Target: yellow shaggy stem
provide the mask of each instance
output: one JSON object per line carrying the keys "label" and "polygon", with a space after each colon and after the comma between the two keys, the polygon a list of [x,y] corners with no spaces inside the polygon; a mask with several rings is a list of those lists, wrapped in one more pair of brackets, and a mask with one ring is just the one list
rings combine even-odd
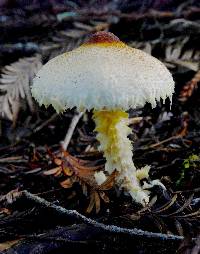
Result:
{"label": "yellow shaggy stem", "polygon": [[[122,161],[122,156],[126,156],[127,159],[127,155],[131,156],[132,161],[131,142],[126,136],[132,132],[126,123],[128,119],[128,114],[122,111],[96,111],[94,114],[94,119],[96,124],[97,138],[100,143],[100,150],[102,150],[107,160],[106,166],[106,170],[111,174],[115,169],[121,171],[122,166],[124,166],[125,160]],[[124,148],[126,149],[126,153],[124,153]],[[122,154],[123,151],[123,155]]]}
{"label": "yellow shaggy stem", "polygon": [[[137,177],[136,169],[134,164],[132,160],[132,147],[131,142],[127,136],[131,133],[131,129],[128,126],[128,114],[125,112],[117,110],[109,111],[95,111],[93,116],[96,124],[97,138],[100,143],[99,150],[103,151],[106,159],[106,163],[105,167],[106,171],[110,174],[116,169],[119,173],[117,179],[117,183],[128,191],[135,201],[140,203],[144,205],[144,204],[148,203],[149,199],[147,191],[143,190],[140,184],[139,177]],[[148,171],[146,168],[144,172]]]}

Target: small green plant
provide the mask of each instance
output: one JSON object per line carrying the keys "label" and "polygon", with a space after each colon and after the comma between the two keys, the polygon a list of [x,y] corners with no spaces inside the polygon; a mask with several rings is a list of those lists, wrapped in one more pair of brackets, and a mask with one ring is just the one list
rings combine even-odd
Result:
{"label": "small green plant", "polygon": [[179,178],[176,182],[176,185],[179,186],[184,178],[185,178],[185,175],[186,171],[192,167],[193,168],[197,166],[196,162],[200,160],[200,157],[198,155],[194,154],[190,155],[187,159],[184,160],[182,164],[182,168],[181,173]]}

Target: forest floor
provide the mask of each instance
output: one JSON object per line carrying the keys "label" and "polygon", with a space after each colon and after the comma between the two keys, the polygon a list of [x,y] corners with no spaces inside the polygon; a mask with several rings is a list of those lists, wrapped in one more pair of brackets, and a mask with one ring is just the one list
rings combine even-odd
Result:
{"label": "forest floor", "polygon": [[[75,251],[91,253],[183,253],[200,254],[199,216],[200,208],[200,90],[198,86],[200,79],[200,1],[157,1],[153,4],[146,0],[141,7],[141,1],[104,1],[100,4],[93,1],[68,1],[62,4],[55,0],[47,2],[31,1],[28,5],[21,1],[1,1],[0,6],[0,67],[2,75],[0,81],[0,238],[0,253],[8,254],[47,253],[66,253],[66,251]],[[69,110],[59,115],[51,108],[39,107],[31,97],[30,88],[34,76],[44,63],[63,52],[76,48],[86,40],[91,33],[104,30],[112,32],[129,45],[141,49],[158,58],[165,64],[173,75],[176,85],[171,108],[169,101],[165,104],[159,103],[154,110],[148,104],[143,108],[129,111],[133,133],[130,137],[133,142],[134,162],[138,168],[151,165],[150,179],[160,179],[165,186],[165,190],[158,186],[153,188],[149,205],[143,208],[114,186],[112,180],[103,188],[95,188],[89,179],[96,169],[104,168],[105,160],[98,150],[98,143],[95,137],[93,120],[90,112],[86,112],[84,117],[80,119],[65,153],[61,150],[61,143],[75,114],[75,110]]]}

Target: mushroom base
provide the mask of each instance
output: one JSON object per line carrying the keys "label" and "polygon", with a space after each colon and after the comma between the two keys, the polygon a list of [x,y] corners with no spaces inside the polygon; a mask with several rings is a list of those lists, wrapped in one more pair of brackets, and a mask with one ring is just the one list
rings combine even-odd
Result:
{"label": "mushroom base", "polygon": [[132,146],[131,142],[127,136],[131,133],[131,129],[128,126],[128,113],[118,110],[113,111],[95,111],[93,117],[96,124],[95,132],[97,130],[97,139],[100,143],[99,150],[103,151],[104,155],[106,159],[105,170],[110,174],[115,170],[119,171],[116,180],[118,185],[128,191],[132,197],[135,201],[144,205],[149,202],[148,190],[143,190],[141,185],[140,180],[144,178],[148,178],[149,167],[145,167],[142,169],[136,171],[136,168],[132,160]]}

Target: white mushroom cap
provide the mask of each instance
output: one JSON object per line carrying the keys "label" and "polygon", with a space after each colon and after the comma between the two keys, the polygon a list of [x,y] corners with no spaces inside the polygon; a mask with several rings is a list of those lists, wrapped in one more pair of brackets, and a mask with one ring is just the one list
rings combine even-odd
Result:
{"label": "white mushroom cap", "polygon": [[172,76],[166,67],[159,60],[140,50],[128,46],[111,33],[103,32],[98,32],[92,36],[90,40],[75,50],[65,53],[54,58],[42,67],[34,80],[32,88],[32,94],[39,103],[47,106],[51,104],[58,112],[63,111],[69,108],[77,107],[78,110],[91,109],[101,110],[105,109],[107,110],[118,109],[127,110],[130,108],[142,107],[147,102],[151,103],[154,108],[156,106],[156,102],[163,98],[164,102],[167,96],[171,99],[174,89],[174,82]]}

